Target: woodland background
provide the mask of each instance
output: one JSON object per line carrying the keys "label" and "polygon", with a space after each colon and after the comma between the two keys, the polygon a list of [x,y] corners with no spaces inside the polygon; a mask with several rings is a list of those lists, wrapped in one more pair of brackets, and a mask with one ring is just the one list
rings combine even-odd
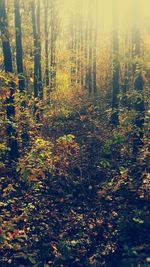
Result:
{"label": "woodland background", "polygon": [[149,152],[149,122],[150,112],[149,105],[150,95],[149,91],[150,83],[150,27],[149,2],[138,0],[126,1],[118,0],[110,0],[106,3],[100,0],[65,1],[59,0],[0,0],[0,30],[1,34],[0,49],[0,132],[1,136],[0,151],[0,172],[0,266],[27,266],[80,267],[87,266],[96,267],[100,266],[111,267],[150,267],[149,229],[150,225],[149,201],[150,197]]}

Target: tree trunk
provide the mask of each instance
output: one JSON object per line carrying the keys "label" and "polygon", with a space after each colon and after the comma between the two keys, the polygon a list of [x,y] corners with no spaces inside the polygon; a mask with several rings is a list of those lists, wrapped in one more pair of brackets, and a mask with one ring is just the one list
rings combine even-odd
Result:
{"label": "tree trunk", "polygon": [[[10,94],[8,98],[7,96],[6,103],[6,111],[8,122],[7,130],[8,140],[8,146],[10,149],[9,154],[9,158],[11,161],[16,160],[18,159],[19,155],[18,149],[17,134],[16,130],[13,125],[15,116],[14,97],[14,84],[11,80],[10,85]],[[4,62],[5,72],[8,73],[13,73],[12,57],[10,44],[9,37],[8,27],[7,20],[6,9],[5,4],[5,0],[1,0],[0,3],[0,26],[2,42],[2,46],[3,52]]]}
{"label": "tree trunk", "polygon": [[21,22],[20,9],[20,5],[19,0],[15,0],[14,2],[15,12],[15,21],[16,39],[16,59],[17,69],[19,81],[19,90],[22,92],[24,90],[25,86],[25,81],[23,65],[23,56],[22,43],[22,39]]}
{"label": "tree trunk", "polygon": [[80,30],[80,76],[81,88],[83,91],[84,81],[84,70],[83,57],[84,51],[83,36],[83,6],[81,1],[81,7],[80,22],[80,26],[79,24]]}
{"label": "tree trunk", "polygon": [[118,30],[118,0],[116,0],[114,1],[113,10],[113,25],[112,23],[113,31],[112,41],[113,57],[113,69],[112,88],[112,107],[113,111],[112,112],[111,123],[115,126],[117,126],[119,123],[118,107],[119,103],[118,102],[119,84],[119,49]]}
{"label": "tree trunk", "polygon": [[51,91],[55,90],[56,84],[56,39],[57,33],[56,16],[56,3],[52,0],[50,1],[51,17],[51,41],[50,50],[51,54],[50,61],[50,89]]}
{"label": "tree trunk", "polygon": [[71,24],[70,32],[71,38],[71,85],[73,86],[75,83],[76,67],[76,61],[75,46],[76,42],[75,44],[75,17],[73,12],[72,11]]}
{"label": "tree trunk", "polygon": [[32,0],[32,24],[33,32],[34,48],[34,97],[37,98],[38,96],[38,52],[37,48],[38,46],[38,42],[37,29],[36,24],[35,9],[35,4],[34,0]]}
{"label": "tree trunk", "polygon": [[94,31],[93,46],[93,88],[94,96],[97,97],[97,63],[96,59],[97,53],[97,10],[98,6],[96,5],[98,4],[97,1],[97,0],[95,2],[95,23],[94,27],[95,25]]}
{"label": "tree trunk", "polygon": [[92,84],[93,80],[92,82],[92,26],[91,11],[92,6],[91,1],[92,0],[89,0],[89,18],[88,33],[88,47],[89,45],[88,53],[89,51],[88,58],[88,72],[87,76],[88,84],[88,90],[90,96],[92,92],[92,86],[93,88]]}
{"label": "tree trunk", "polygon": [[47,90],[47,98],[49,95],[49,89],[48,91],[49,85],[49,60],[48,45],[48,26],[47,28],[48,22],[48,0],[45,0],[44,3],[45,21],[44,19],[45,38],[45,82]]}
{"label": "tree trunk", "polygon": [[41,36],[40,31],[40,1],[38,0],[37,5],[37,14],[36,18],[37,28],[37,46],[38,62],[38,94],[40,99],[43,99],[43,91],[42,76],[41,58],[41,38],[40,34]]}
{"label": "tree trunk", "polygon": [[[23,57],[22,40],[21,22],[20,9],[20,0],[16,0],[14,1],[15,15],[15,21],[16,39],[16,60],[17,70],[19,81],[19,89],[22,94],[25,88],[25,80],[23,64]],[[27,145],[28,137],[27,129],[27,125],[24,125],[22,131],[22,142],[24,148]],[[24,112],[24,108],[26,107],[26,102],[24,101],[22,101],[21,106],[22,110],[20,111]]]}
{"label": "tree trunk", "polygon": [[88,89],[88,53],[89,49],[88,42],[88,20],[86,21],[85,30],[85,70],[84,85],[85,89]]}
{"label": "tree trunk", "polygon": [[140,25],[140,9],[139,0],[134,0],[133,3],[133,9],[134,13],[133,18],[132,39],[132,47],[133,67],[134,88],[136,90],[137,94],[137,96],[135,100],[135,109],[137,113],[137,115],[134,122],[135,130],[134,136],[133,139],[133,152],[136,157],[139,152],[139,148],[143,146],[143,142],[144,130],[143,131],[144,126],[145,118],[144,120],[145,114],[145,109],[144,98],[142,93],[144,89],[144,82],[143,78],[142,73],[138,65],[138,61],[141,55]]}
{"label": "tree trunk", "polygon": [[133,0],[133,4],[132,9],[133,7],[132,18],[133,23],[132,28],[132,50],[133,66],[133,78],[137,69],[138,61],[138,59],[140,55],[141,46],[140,37],[140,9],[139,0]]}
{"label": "tree trunk", "polygon": [[129,108],[128,101],[127,92],[129,88],[130,74],[130,64],[131,63],[127,62],[127,58],[129,61],[130,56],[129,45],[130,45],[128,33],[127,31],[125,35],[124,50],[125,48],[124,56],[126,61],[124,67],[124,75],[123,79],[124,79],[122,86],[122,104],[123,108]]}

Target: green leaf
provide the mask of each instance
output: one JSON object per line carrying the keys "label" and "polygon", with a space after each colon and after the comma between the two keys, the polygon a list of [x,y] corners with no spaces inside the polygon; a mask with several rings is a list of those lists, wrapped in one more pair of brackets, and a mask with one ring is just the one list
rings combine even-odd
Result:
{"label": "green leaf", "polygon": [[36,264],[36,260],[31,256],[28,257],[28,258],[32,264]]}
{"label": "green leaf", "polygon": [[138,218],[133,218],[133,221],[139,223],[139,224],[143,224],[144,222],[145,221]]}

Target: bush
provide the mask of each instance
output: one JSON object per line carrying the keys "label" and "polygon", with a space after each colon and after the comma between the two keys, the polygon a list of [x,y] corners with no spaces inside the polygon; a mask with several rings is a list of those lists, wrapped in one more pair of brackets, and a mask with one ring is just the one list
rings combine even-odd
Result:
{"label": "bush", "polygon": [[73,171],[79,167],[79,146],[74,139],[76,138],[70,134],[59,138],[54,143],[47,141],[42,138],[38,138],[33,142],[31,150],[27,152],[27,154],[20,159],[17,166],[17,170],[22,176],[23,180],[33,182],[39,179],[44,178],[55,176],[62,177],[69,179],[73,176]]}

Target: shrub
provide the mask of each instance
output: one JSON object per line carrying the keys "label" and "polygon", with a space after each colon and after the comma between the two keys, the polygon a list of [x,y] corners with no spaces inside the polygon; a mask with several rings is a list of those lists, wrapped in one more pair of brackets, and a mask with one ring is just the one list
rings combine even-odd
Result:
{"label": "shrub", "polygon": [[79,167],[79,145],[74,141],[75,137],[70,134],[59,138],[55,142],[55,144],[49,141],[47,141],[42,138],[38,138],[33,142],[31,150],[27,152],[27,154],[20,159],[17,166],[17,170],[22,176],[23,180],[33,182],[38,180],[38,179],[56,176],[67,178],[71,178],[75,169]]}

